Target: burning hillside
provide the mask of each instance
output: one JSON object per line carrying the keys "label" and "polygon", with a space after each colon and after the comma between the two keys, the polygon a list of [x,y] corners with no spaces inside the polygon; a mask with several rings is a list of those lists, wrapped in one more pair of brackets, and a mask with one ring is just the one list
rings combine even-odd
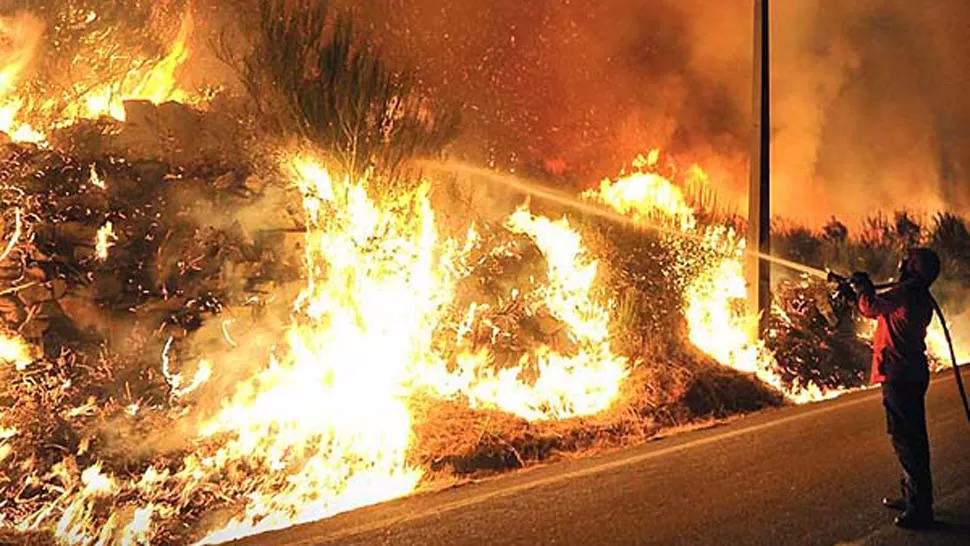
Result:
{"label": "burning hillside", "polygon": [[[178,17],[170,43],[158,51],[114,60],[110,78],[84,70],[79,83],[43,100],[35,65],[50,24],[27,12],[0,18],[0,129],[8,141],[0,151],[2,408],[0,412],[0,526],[30,537],[52,536],[66,545],[216,542],[321,518],[410,493],[450,468],[457,475],[482,467],[472,453],[447,452],[468,444],[473,452],[494,437],[523,465],[523,452],[501,435],[519,429],[585,437],[642,423],[644,429],[741,408],[723,400],[698,401],[717,386],[689,384],[707,360],[738,371],[729,380],[747,385],[752,409],[773,399],[745,378],[750,374],[794,402],[820,400],[860,384],[855,361],[810,374],[814,362],[799,355],[779,363],[769,340],[749,342],[742,240],[733,224],[692,198],[710,191],[701,166],[682,169],[655,150],[635,160],[629,170],[572,199],[626,221],[614,223],[516,199],[513,207],[479,206],[449,197],[465,181],[422,175],[406,161],[445,142],[450,120],[356,46],[351,26],[331,25],[332,35],[294,49],[307,73],[289,74],[256,42],[241,71],[265,101],[240,120],[177,85],[178,68],[191,62],[192,11]],[[276,18],[270,1],[264,9],[260,36],[299,41],[293,32],[323,13]],[[775,338],[798,328],[798,313],[780,304]],[[113,42],[105,38],[93,54],[81,39],[74,58],[104,59]],[[98,12],[61,14],[78,25],[97,25]],[[470,443],[456,424],[485,422]],[[367,84],[365,97],[339,95]],[[316,116],[346,122],[313,125]]]}
{"label": "burning hillside", "polygon": [[[281,175],[299,191],[305,226],[303,264],[297,268],[304,280],[287,319],[267,320],[259,311],[288,296],[285,284],[266,292],[237,285],[287,277],[269,271],[287,256],[270,257],[271,238],[247,241],[244,233],[206,225],[190,210],[174,211],[165,201],[193,186],[214,204],[240,188],[167,173],[136,202],[130,188],[146,184],[144,166],[115,163],[50,166],[48,153],[21,149],[7,158],[8,185],[24,188],[29,179],[37,189],[12,192],[12,249],[6,261],[12,281],[7,293],[16,317],[9,322],[4,448],[9,484],[5,520],[19,530],[50,530],[69,543],[184,540],[207,526],[208,514],[230,514],[208,536],[220,540],[307,521],[405,494],[418,485],[423,469],[408,455],[415,442],[412,407],[433,400],[460,400],[469,407],[500,410],[534,422],[596,414],[614,404],[633,364],[610,345],[616,307],[608,287],[600,284],[599,261],[567,218],[550,219],[519,207],[499,226],[469,226],[466,236],[452,239],[439,233],[426,185],[379,204],[360,182],[334,177],[316,161],[301,155],[283,159]],[[747,368],[781,387],[767,352],[746,345],[735,303],[744,297],[737,237],[718,227],[689,249],[670,248],[695,278],[687,280],[684,305],[691,340],[727,365]],[[669,181],[650,176],[663,192],[677,195]],[[650,192],[637,199],[638,212],[649,213]],[[220,330],[220,339],[203,344],[205,328]],[[92,202],[81,210],[65,203]],[[119,340],[117,328],[131,329]]]}

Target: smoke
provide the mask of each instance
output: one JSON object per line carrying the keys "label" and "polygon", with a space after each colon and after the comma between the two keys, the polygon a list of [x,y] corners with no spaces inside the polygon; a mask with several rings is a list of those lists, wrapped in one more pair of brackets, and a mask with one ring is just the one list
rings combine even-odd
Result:
{"label": "smoke", "polygon": [[[847,3],[816,2],[813,10],[815,31],[789,48],[777,47],[776,64],[780,66],[778,77],[780,92],[796,97],[796,108],[779,108],[776,129],[777,200],[779,212],[810,204],[802,215],[789,211],[789,215],[821,220],[827,212],[855,222],[877,210],[908,209],[918,213],[945,209],[943,197],[949,188],[939,169],[942,154],[948,145],[937,123],[946,116],[938,86],[945,83],[946,54],[930,36],[948,32],[946,28],[923,17],[922,10],[913,9],[904,2],[851,2]],[[943,9],[966,11],[965,3],[941,2]],[[804,162],[791,161],[802,153],[815,153]],[[790,14],[782,11],[777,18],[789,21]],[[807,115],[818,124],[801,123]]]}
{"label": "smoke", "polygon": [[[465,158],[521,169],[565,172],[579,183],[588,184],[626,164],[637,153],[657,145],[708,168],[723,200],[744,208],[751,114],[752,1],[644,0],[492,2],[444,0],[369,0],[353,4],[386,53],[418,69],[428,87],[455,98],[463,104],[465,135],[454,151]],[[793,220],[819,223],[835,214],[853,225],[870,212],[903,208],[918,212],[970,209],[970,200],[964,191],[970,164],[970,107],[964,99],[970,89],[969,37],[960,23],[970,17],[970,5],[962,0],[939,0],[930,8],[901,0],[790,0],[772,3],[774,212]]]}

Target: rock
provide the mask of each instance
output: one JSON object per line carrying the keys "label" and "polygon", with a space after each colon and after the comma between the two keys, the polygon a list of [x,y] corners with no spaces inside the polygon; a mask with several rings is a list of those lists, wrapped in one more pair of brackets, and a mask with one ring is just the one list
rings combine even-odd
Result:
{"label": "rock", "polygon": [[68,126],[50,131],[49,140],[52,146],[56,149],[70,153],[76,157],[88,157],[103,156],[114,135],[119,131],[122,124],[113,118],[103,117],[96,120],[80,120]]}
{"label": "rock", "polygon": [[263,178],[254,175],[250,175],[243,181],[243,188],[250,193],[257,195],[261,195],[266,188],[267,184]]}
{"label": "rock", "polygon": [[67,293],[68,285],[66,281],[62,279],[54,279],[51,283],[51,293],[53,298],[58,299],[62,297]]}
{"label": "rock", "polygon": [[152,102],[145,100],[128,100],[123,103],[125,114],[125,121],[126,129],[130,127],[141,127],[150,126],[156,123],[156,115],[157,109]]}
{"label": "rock", "polygon": [[17,264],[8,263],[4,265],[0,265],[0,279],[8,283],[21,278],[23,272],[21,266]]}
{"label": "rock", "polygon": [[101,332],[107,332],[110,328],[110,319],[103,310],[87,298],[71,294],[67,294],[57,301],[64,315],[68,317],[75,325],[80,330],[95,330]]}
{"label": "rock", "polygon": [[85,192],[63,197],[59,199],[58,204],[61,208],[74,207],[89,209],[94,213],[99,213],[103,211],[107,208],[107,194],[98,188],[94,188]]}
{"label": "rock", "polygon": [[57,239],[63,241],[73,244],[92,245],[93,246],[99,226],[93,227],[83,223],[74,221],[76,222],[63,222],[56,224],[55,231]]}
{"label": "rock", "polygon": [[216,189],[220,190],[224,190],[228,189],[232,187],[236,184],[236,174],[230,171],[219,176],[212,182],[212,186]]}
{"label": "rock", "polygon": [[143,159],[131,163],[135,178],[135,182],[142,184],[159,184],[170,171],[170,167],[168,163],[157,159]]}
{"label": "rock", "polygon": [[44,270],[36,266],[33,266],[25,270],[25,280],[43,281],[47,279]]}
{"label": "rock", "polygon": [[51,289],[43,284],[39,283],[17,292],[16,296],[24,305],[28,309],[36,305],[43,303],[52,299]]}
{"label": "rock", "polygon": [[25,319],[27,314],[21,302],[13,296],[2,296],[0,299],[0,325],[8,327],[16,327]]}
{"label": "rock", "polygon": [[280,246],[281,252],[283,256],[297,256],[302,257],[306,246],[306,235],[302,232],[286,232],[284,235],[283,240]]}
{"label": "rock", "polygon": [[155,105],[146,101],[125,101],[126,122],[112,143],[114,151],[135,160],[142,159],[155,159],[189,167],[205,165],[220,165],[243,164],[237,124],[227,115],[201,111],[188,105],[172,102]]}
{"label": "rock", "polygon": [[87,262],[95,258],[95,250],[93,246],[77,246],[73,248],[72,257],[76,262]]}
{"label": "rock", "polygon": [[95,294],[88,297],[96,297],[97,299],[110,301],[115,300],[120,297],[123,289],[123,281],[116,275],[105,273],[95,274],[93,283],[93,287]]}
{"label": "rock", "polygon": [[20,326],[20,333],[26,340],[37,340],[43,337],[49,326],[49,321],[35,317]]}

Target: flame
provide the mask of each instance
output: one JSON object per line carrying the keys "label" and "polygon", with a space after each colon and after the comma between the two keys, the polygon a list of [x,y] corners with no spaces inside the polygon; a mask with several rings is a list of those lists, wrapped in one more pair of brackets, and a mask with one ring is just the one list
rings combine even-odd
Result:
{"label": "flame", "polygon": [[[722,364],[752,375],[781,392],[797,404],[837,397],[842,391],[825,389],[813,384],[786,384],[783,380],[777,362],[761,340],[752,341],[750,335],[752,318],[746,315],[747,282],[744,273],[745,240],[731,228],[722,226],[702,226],[697,222],[694,209],[687,203],[681,189],[673,181],[650,169],[656,166],[659,155],[655,149],[645,158],[641,156],[633,164],[639,171],[615,180],[604,180],[598,190],[587,191],[583,195],[586,199],[605,204],[637,221],[677,228],[683,236],[665,234],[665,243],[679,253],[684,271],[693,271],[684,292],[684,306],[689,338],[694,345]],[[704,183],[708,178],[699,166],[693,165],[686,174],[688,183]]]}
{"label": "flame", "polygon": [[[301,198],[306,228],[303,250],[305,284],[292,305],[290,323],[278,334],[279,344],[259,354],[258,364],[227,393],[218,392],[217,372],[237,367],[249,340],[230,336],[225,322],[221,327],[231,356],[199,359],[193,376],[189,365],[176,372],[171,338],[161,353],[161,369],[175,414],[188,415],[196,398],[219,396],[223,402],[213,410],[200,411],[178,458],[140,471],[111,469],[97,461],[81,470],[63,461],[50,471],[58,480],[60,497],[17,523],[19,530],[53,529],[60,541],[76,545],[156,542],[164,525],[199,512],[198,500],[217,488],[233,510],[199,542],[214,543],[306,522],[411,493],[425,474],[412,458],[415,404],[428,396],[463,401],[473,407],[500,409],[528,420],[560,419],[599,413],[613,404],[629,371],[626,359],[614,353],[610,342],[611,302],[597,287],[599,264],[579,232],[566,218],[550,219],[519,206],[499,227],[470,226],[462,239],[440,234],[426,185],[379,202],[369,195],[366,181],[335,177],[311,155],[286,158],[284,166]],[[747,298],[743,272],[744,240],[728,227],[701,227],[676,184],[653,171],[658,155],[652,152],[630,176],[602,183],[598,192],[585,195],[638,219],[662,218],[686,236],[665,241],[681,254],[689,275],[684,288],[684,306],[691,342],[724,364],[754,374],[799,402],[831,396],[830,391],[782,383],[769,351],[748,339],[742,303]],[[461,300],[460,289],[484,256],[513,256],[519,245],[531,245],[541,255],[544,270],[493,302]],[[495,342],[507,329],[489,318],[494,306],[512,306],[533,317],[543,314],[555,322],[563,340],[540,342],[500,366]],[[121,419],[134,419],[159,409],[134,401],[118,409]],[[0,357],[29,366],[17,341],[0,345]],[[0,420],[0,460],[15,456],[3,447],[19,432]],[[100,259],[106,258],[112,229],[107,222],[98,235]],[[98,409],[94,398],[69,411],[70,415],[93,415]]]}
{"label": "flame", "polygon": [[96,164],[92,164],[90,167],[89,182],[94,186],[99,188],[103,190],[106,189],[106,185],[104,181],[100,176],[97,171]]}
{"label": "flame", "polygon": [[[364,184],[333,179],[319,163],[299,157],[292,162],[309,227],[305,257],[307,286],[295,303],[296,321],[286,335],[286,350],[233,397],[230,403],[202,430],[205,436],[228,434],[233,438],[223,449],[224,456],[276,468],[293,468],[282,490],[269,484],[250,493],[245,513],[205,540],[222,540],[322,518],[338,512],[406,494],[414,488],[423,473],[406,462],[413,432],[408,396],[425,388],[444,396],[464,395],[472,405],[497,407],[533,420],[598,413],[613,401],[626,374],[625,361],[610,352],[607,307],[594,302],[590,290],[596,275],[596,262],[589,258],[578,234],[563,220],[554,222],[520,209],[508,219],[508,230],[530,236],[548,259],[549,283],[540,291],[551,313],[569,327],[580,350],[568,357],[544,346],[524,358],[520,366],[493,372],[487,351],[460,354],[457,368],[449,370],[443,357],[435,352],[431,337],[453,303],[457,266],[476,238],[472,229],[466,242],[439,239],[425,184],[404,200],[404,211],[379,206],[368,197]],[[531,359],[539,373],[533,382],[523,378],[524,364]],[[294,461],[291,452],[311,455]],[[314,419],[305,418],[309,407]]]}
{"label": "flame", "polygon": [[[952,360],[950,350],[942,326],[935,316],[927,331],[926,344],[928,353],[936,358],[938,363],[937,369],[952,367]],[[962,333],[963,329],[953,327],[958,324],[962,324],[966,315],[948,315],[945,308],[943,312],[946,317],[952,338],[954,351],[958,363],[962,365],[970,361],[970,347]]]}
{"label": "flame", "polygon": [[4,262],[7,258],[14,249],[19,241],[23,233],[22,216],[22,212],[20,208],[16,208],[14,211],[15,215],[14,226],[13,232],[3,250],[0,254],[0,262]]}
{"label": "flame", "polygon": [[[37,351],[23,339],[14,333],[0,329],[0,364],[13,364],[16,371],[25,371],[29,365],[35,361]],[[15,208],[15,220],[14,231],[0,256],[0,262],[6,259],[16,245],[22,235],[21,210]],[[0,441],[5,439],[3,431],[8,430],[0,426]],[[4,447],[0,446],[0,452]],[[0,455],[0,459],[5,458]]]}
{"label": "flame", "polygon": [[659,158],[659,150],[653,148],[646,157],[641,155],[634,160],[633,165],[637,172],[616,180],[603,179],[598,190],[589,190],[583,193],[584,198],[604,204],[638,221],[650,222],[659,216],[668,221],[673,218],[683,231],[693,231],[697,225],[693,208],[686,203],[682,190],[660,174],[646,170],[655,166]]}
{"label": "flame", "polygon": [[82,103],[74,105],[67,111],[69,117],[92,119],[107,116],[124,122],[126,118],[124,100],[143,100],[158,104],[167,101],[184,102],[187,98],[187,93],[177,87],[175,73],[189,56],[188,42],[194,29],[194,20],[190,9],[184,15],[176,38],[166,56],[143,73],[136,71],[127,75],[123,81],[103,86],[84,95]]}
{"label": "flame", "polygon": [[95,248],[96,256],[99,261],[103,261],[107,260],[110,247],[114,246],[115,242],[117,238],[113,230],[113,225],[111,221],[106,221],[98,231],[96,235]]}
{"label": "flame", "polygon": [[0,363],[12,363],[17,371],[24,371],[35,359],[35,349],[19,337],[7,332],[0,331]]}
{"label": "flame", "polygon": [[[218,541],[313,520],[411,492],[422,475],[406,461],[412,438],[412,422],[407,400],[409,378],[431,358],[431,335],[447,304],[447,289],[441,291],[443,271],[435,263],[436,234],[425,188],[416,194],[410,219],[379,208],[367,195],[363,184],[332,179],[328,172],[310,159],[296,158],[292,163],[308,224],[305,257],[307,285],[295,303],[296,321],[286,333],[286,350],[233,397],[230,403],[202,430],[204,435],[228,434],[233,438],[224,448],[226,456],[277,469],[292,468],[281,490],[269,479],[250,494],[244,513],[205,541]],[[376,238],[377,249],[367,244]]]}
{"label": "flame", "polygon": [[19,14],[14,17],[0,17],[0,98],[4,98],[15,90],[19,82],[21,74],[32,60],[39,44],[43,28],[39,21],[29,14]]}
{"label": "flame", "polygon": [[[595,414],[607,408],[617,396],[619,387],[627,374],[626,359],[613,354],[609,339],[609,310],[596,299],[593,289],[598,263],[590,257],[578,232],[572,229],[566,219],[555,221],[534,215],[522,206],[510,216],[506,225],[510,232],[530,236],[548,262],[547,284],[540,289],[539,297],[551,314],[569,329],[569,337],[578,347],[573,355],[564,355],[545,345],[522,357],[518,365],[495,371],[489,364],[493,356],[486,350],[460,353],[457,370],[438,374],[432,385],[439,393],[464,395],[473,407],[495,407],[531,420],[536,420]],[[469,329],[477,313],[488,307],[474,303],[469,308],[459,330],[459,344]],[[528,370],[534,368],[538,372],[534,382],[527,381]]]}
{"label": "flame", "polygon": [[25,123],[18,120],[18,115],[23,107],[23,100],[15,96],[23,74],[34,58],[43,34],[43,24],[35,17],[29,14],[22,13],[12,17],[0,17],[0,132],[5,133],[15,142],[39,142],[44,140],[44,135]]}
{"label": "flame", "polygon": [[0,133],[6,133],[9,138],[14,142],[37,143],[43,143],[46,139],[46,135],[35,129],[28,123],[18,121],[18,114],[22,107],[22,101],[18,99],[10,99],[4,103],[0,101]]}
{"label": "flame", "polygon": [[33,16],[25,13],[12,18],[0,17],[0,130],[15,142],[29,142],[45,145],[47,138],[45,131],[34,127],[42,119],[48,126],[45,130],[71,125],[82,119],[95,119],[107,116],[123,122],[126,117],[124,101],[141,100],[159,104],[166,101],[189,102],[192,97],[177,86],[175,74],[189,56],[188,44],[194,29],[194,21],[191,10],[187,10],[182,19],[178,33],[166,55],[154,64],[147,59],[133,59],[130,71],[118,80],[97,86],[66,103],[48,97],[34,110],[28,107],[29,102],[19,87],[24,72],[39,48],[43,34],[43,25]]}
{"label": "flame", "polygon": [[181,373],[173,373],[170,368],[170,359],[169,355],[171,346],[173,339],[169,338],[164,347],[162,355],[162,372],[164,377],[170,388],[172,398],[181,398],[195,391],[211,378],[212,371],[211,364],[207,361],[203,360],[199,364],[196,372],[188,386],[182,387],[183,379]]}

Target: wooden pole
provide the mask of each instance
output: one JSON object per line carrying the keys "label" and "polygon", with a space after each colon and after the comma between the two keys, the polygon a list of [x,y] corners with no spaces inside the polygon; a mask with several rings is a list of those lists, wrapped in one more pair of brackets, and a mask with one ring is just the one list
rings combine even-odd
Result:
{"label": "wooden pole", "polygon": [[[754,0],[753,102],[753,134],[750,167],[747,248],[770,255],[770,138],[771,134],[770,111],[770,58],[769,35],[769,0]],[[748,267],[749,287],[749,312],[760,317],[752,334],[760,336],[763,332],[771,301],[770,264],[767,260],[760,259],[755,253],[749,253]]]}

